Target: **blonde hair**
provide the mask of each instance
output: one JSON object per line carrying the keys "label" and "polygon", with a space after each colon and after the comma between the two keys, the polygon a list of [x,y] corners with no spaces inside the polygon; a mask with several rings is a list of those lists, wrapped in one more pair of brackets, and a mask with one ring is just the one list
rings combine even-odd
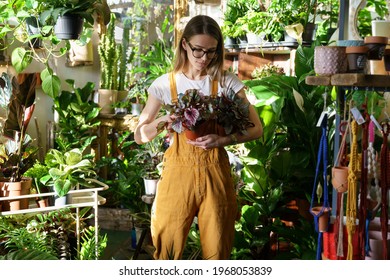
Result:
{"label": "blonde hair", "polygon": [[175,72],[180,72],[183,68],[188,60],[186,52],[182,45],[183,39],[189,41],[193,36],[202,34],[209,35],[216,39],[218,43],[216,50],[217,55],[213,58],[207,68],[207,74],[211,76],[214,79],[220,80],[223,71],[224,55],[224,47],[223,36],[220,28],[217,22],[212,18],[208,16],[204,15],[197,15],[192,18],[186,25],[179,41],[175,54],[173,70]]}

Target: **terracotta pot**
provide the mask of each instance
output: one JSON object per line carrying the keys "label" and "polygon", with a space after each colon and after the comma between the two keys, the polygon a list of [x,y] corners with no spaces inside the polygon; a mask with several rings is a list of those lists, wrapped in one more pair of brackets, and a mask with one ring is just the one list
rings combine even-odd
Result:
{"label": "terracotta pot", "polygon": [[43,198],[45,199],[40,199],[36,200],[36,203],[39,208],[44,208],[49,206],[50,205],[49,203],[49,199],[47,198]]}
{"label": "terracotta pot", "polygon": [[[5,197],[9,197],[16,196],[25,195],[29,194],[32,182],[32,178],[24,178],[19,182],[8,182],[4,181],[0,182],[0,196]],[[29,199],[25,198],[26,199],[11,199],[6,201],[2,201],[2,207],[3,211],[14,211],[24,209],[29,209]]]}
{"label": "terracotta pot", "polygon": [[348,173],[349,167],[339,166],[337,167],[333,167],[332,170],[332,184],[335,189],[339,192],[346,192],[348,188]]}
{"label": "terracotta pot", "polygon": [[340,46],[316,46],[314,52],[314,68],[315,72],[319,75],[330,75],[338,73],[346,73],[348,64],[347,62],[346,51],[346,47]]}
{"label": "terracotta pot", "polygon": [[364,42],[367,47],[368,47],[367,58],[370,60],[380,60],[383,58],[386,46],[388,42],[388,37],[382,36],[368,36],[364,38]]}
{"label": "terracotta pot", "polygon": [[103,89],[99,89],[97,94],[98,98],[97,103],[98,103],[100,108],[101,108],[100,113],[103,114],[113,114],[114,112],[113,104],[116,102],[117,92],[116,90]]}
{"label": "terracotta pot", "polygon": [[[331,208],[329,207],[324,208],[321,206],[314,206],[316,207],[312,207],[311,211],[313,215],[317,216],[320,215],[318,218],[318,231],[321,232],[325,232],[328,230],[330,214]],[[321,216],[320,213],[322,210],[323,209]]]}
{"label": "terracotta pot", "polygon": [[224,130],[221,126],[217,124],[215,120],[210,120],[204,122],[199,125],[196,126],[194,130],[185,130],[185,134],[188,140],[193,140],[193,141],[199,137],[210,134],[213,134],[224,135]]}
{"label": "terracotta pot", "polygon": [[346,48],[347,59],[348,63],[348,72],[357,73],[364,73],[365,68],[367,60],[367,56],[368,48],[367,46],[351,46]]}

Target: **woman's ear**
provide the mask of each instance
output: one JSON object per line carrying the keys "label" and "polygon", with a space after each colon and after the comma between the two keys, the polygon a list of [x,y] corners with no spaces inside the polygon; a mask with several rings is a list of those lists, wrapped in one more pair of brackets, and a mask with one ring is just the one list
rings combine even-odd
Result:
{"label": "woman's ear", "polygon": [[182,46],[185,51],[187,51],[187,46],[188,46],[184,37],[181,42]]}

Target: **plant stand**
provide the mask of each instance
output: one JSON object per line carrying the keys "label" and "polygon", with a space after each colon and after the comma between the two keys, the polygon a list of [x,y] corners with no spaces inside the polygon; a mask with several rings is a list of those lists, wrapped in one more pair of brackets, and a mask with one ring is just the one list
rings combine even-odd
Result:
{"label": "plant stand", "polygon": [[[15,196],[14,199],[33,199],[28,209],[25,209],[13,211],[4,211],[0,212],[0,216],[5,216],[30,213],[35,213],[48,212],[58,210],[64,208],[76,208],[77,219],[76,220],[77,247],[77,251],[80,252],[80,223],[79,214],[80,208],[87,207],[93,207],[95,215],[95,227],[98,228],[98,206],[103,204],[106,202],[105,198],[98,195],[98,192],[108,189],[107,185],[94,179],[90,179],[90,181],[95,183],[102,186],[101,187],[84,189],[73,190],[69,191],[69,194],[73,194],[72,200],[68,203],[63,206],[50,206],[43,208],[37,208],[35,201],[36,198],[41,197],[51,197],[57,194],[54,192],[44,193],[38,194],[34,194]],[[96,261],[98,258],[98,250],[97,246],[98,242],[98,229],[95,232],[96,251],[95,249],[96,257]],[[9,200],[9,197],[0,197],[0,202],[4,201]]]}

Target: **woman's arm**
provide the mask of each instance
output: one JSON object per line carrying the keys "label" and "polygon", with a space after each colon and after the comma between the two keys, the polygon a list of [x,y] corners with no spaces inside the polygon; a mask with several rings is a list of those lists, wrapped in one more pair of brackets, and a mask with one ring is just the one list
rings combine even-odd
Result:
{"label": "woman's arm", "polygon": [[160,110],[162,105],[160,100],[159,100],[151,94],[149,94],[145,107],[142,112],[139,118],[139,121],[134,133],[134,138],[137,144],[142,144],[150,141],[156,137],[158,133],[157,129],[157,125],[161,122],[171,122],[171,119],[169,115],[162,116],[156,119],[157,115]]}

